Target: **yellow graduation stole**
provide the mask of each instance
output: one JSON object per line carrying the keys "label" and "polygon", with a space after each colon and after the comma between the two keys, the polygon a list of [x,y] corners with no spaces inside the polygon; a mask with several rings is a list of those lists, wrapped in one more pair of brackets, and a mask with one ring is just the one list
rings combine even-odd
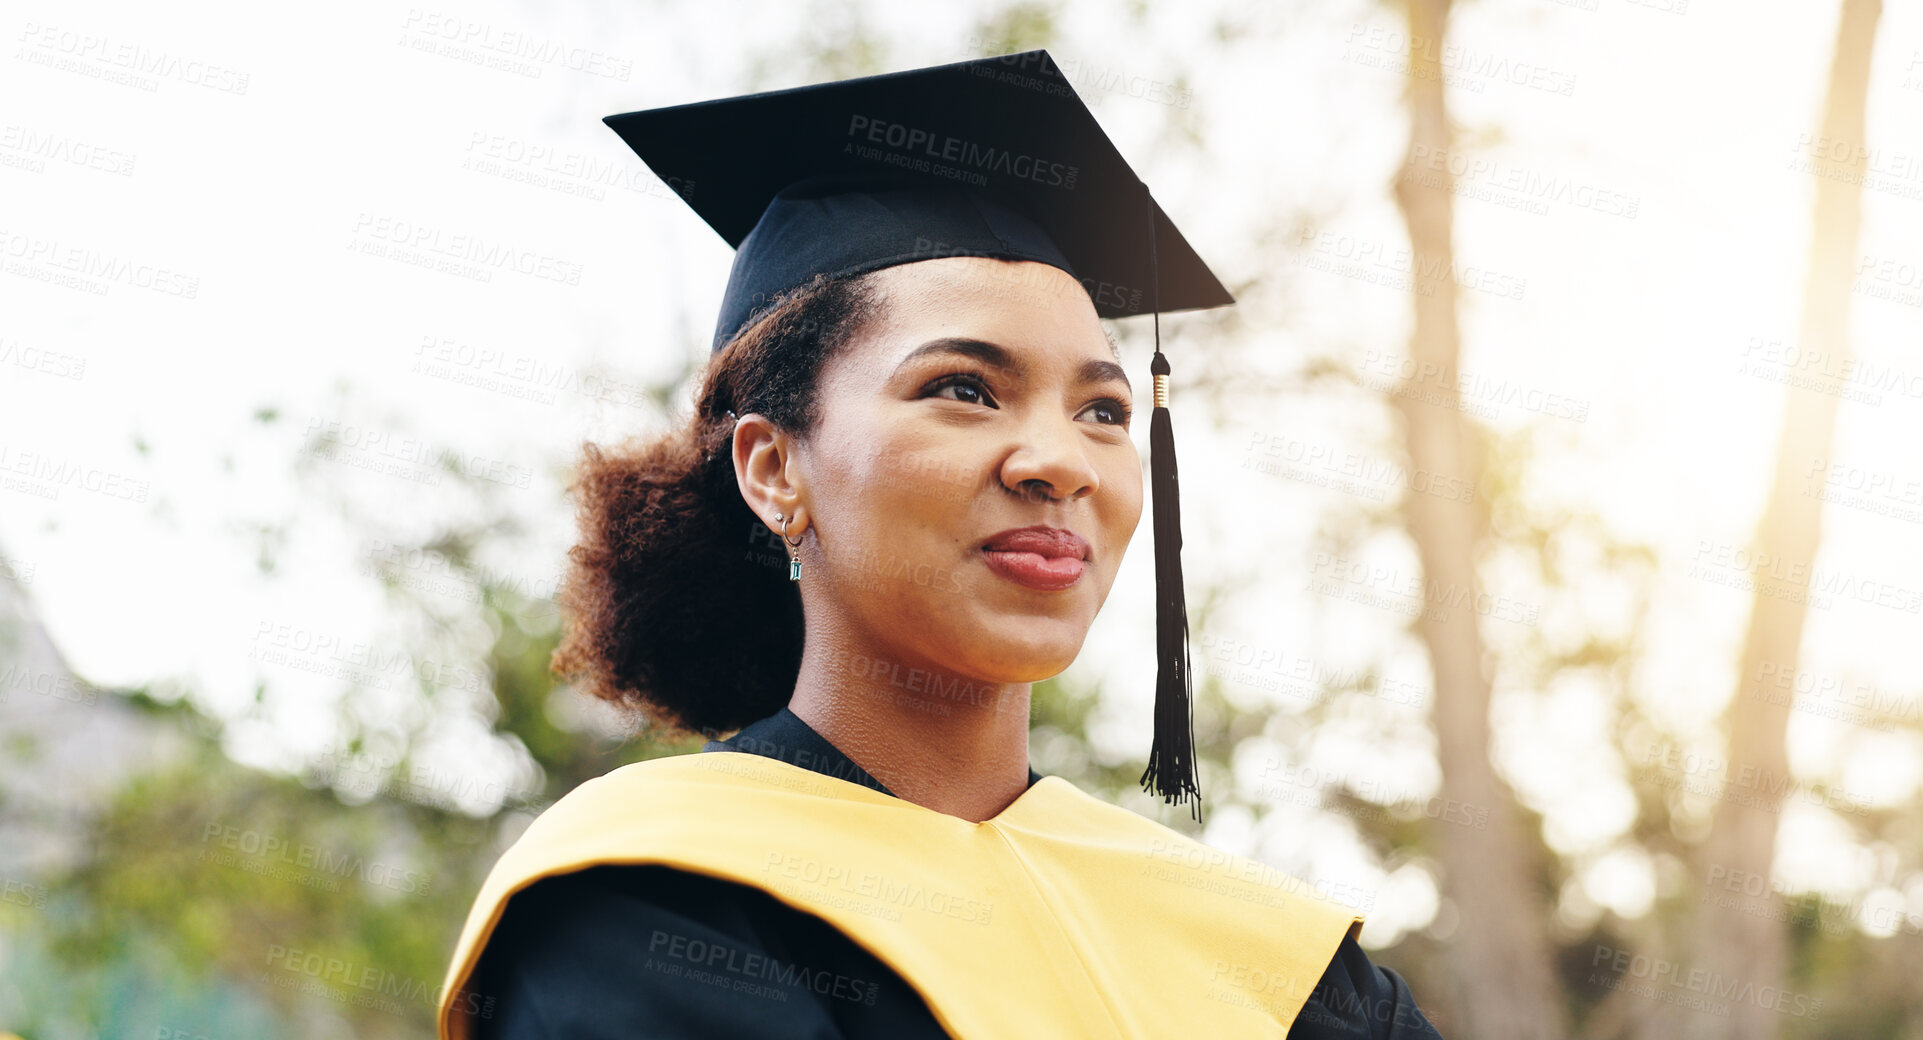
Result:
{"label": "yellow graduation stole", "polygon": [[977,824],[773,758],[741,752],[702,752],[628,764],[578,786],[544,811],[492,868],[467,918],[442,989],[436,1024],[441,1040],[467,1040],[488,996],[463,989],[510,896],[537,880],[599,864],[659,864],[753,886],[836,927],[896,971],[922,996],[940,1024],[958,1040],[1021,1038],[1284,1037],[1343,939],[1360,928],[1362,916],[1266,864],[1211,848],[1153,821],[1089,795],[1061,777],[1043,776],[997,816]]}

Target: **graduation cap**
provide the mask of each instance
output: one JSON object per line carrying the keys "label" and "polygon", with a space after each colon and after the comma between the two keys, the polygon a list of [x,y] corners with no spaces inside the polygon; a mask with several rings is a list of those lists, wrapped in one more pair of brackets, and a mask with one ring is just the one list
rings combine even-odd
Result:
{"label": "graduation cap", "polygon": [[1042,262],[1076,276],[1104,319],[1146,313],[1156,316],[1150,442],[1156,581],[1158,670],[1153,743],[1142,783],[1170,803],[1194,798],[1193,814],[1201,819],[1193,746],[1188,630],[1181,570],[1177,471],[1167,404],[1168,363],[1159,344],[1159,313],[1223,306],[1235,301],[1150,195],[1044,49],[920,69],[608,116],[603,120],[737,252],[713,337],[718,352],[766,306],[819,274],[846,276],[909,262],[961,255]]}

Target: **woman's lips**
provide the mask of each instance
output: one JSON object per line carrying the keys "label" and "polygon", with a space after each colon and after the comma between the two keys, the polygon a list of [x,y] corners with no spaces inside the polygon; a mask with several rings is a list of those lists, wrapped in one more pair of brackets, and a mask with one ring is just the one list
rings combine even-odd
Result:
{"label": "woman's lips", "polygon": [[1034,589],[1050,591],[1068,588],[1080,580],[1085,568],[1085,560],[1071,556],[1047,557],[1035,552],[984,550],[983,555],[989,567],[1004,578]]}

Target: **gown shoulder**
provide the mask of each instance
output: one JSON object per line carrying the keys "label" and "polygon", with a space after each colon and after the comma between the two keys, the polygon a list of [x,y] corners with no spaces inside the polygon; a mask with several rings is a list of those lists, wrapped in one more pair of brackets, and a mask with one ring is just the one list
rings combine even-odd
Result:
{"label": "gown shoulder", "polygon": [[[658,1040],[754,1038],[784,1040],[948,1040],[923,998],[900,975],[836,927],[751,886],[662,865],[612,864],[544,878],[511,897],[479,958],[471,988],[490,1003],[476,1022],[475,1040],[631,1040],[638,1035]],[[1288,1033],[1290,1040],[1441,1040],[1396,972],[1373,964],[1353,938],[1345,937]]]}
{"label": "gown shoulder", "polygon": [[770,1038],[774,1040],[948,1039],[921,997],[900,976],[833,926],[750,886],[661,865],[603,865],[538,880],[509,899],[479,958],[472,989],[492,999],[491,1012],[478,1020],[474,1040],[586,1040]]}
{"label": "gown shoulder", "polygon": [[1345,936],[1311,995],[1295,1019],[1288,1034],[1289,1040],[1346,1040],[1351,1037],[1375,1040],[1441,1040],[1439,1034],[1418,1008],[1405,981],[1393,970],[1372,963],[1353,937]]}

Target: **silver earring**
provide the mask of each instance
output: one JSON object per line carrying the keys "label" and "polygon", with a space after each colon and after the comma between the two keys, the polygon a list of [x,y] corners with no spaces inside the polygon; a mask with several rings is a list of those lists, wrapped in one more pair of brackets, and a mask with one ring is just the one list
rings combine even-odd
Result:
{"label": "silver earring", "polygon": [[[798,547],[801,543],[800,539],[790,540],[787,535],[787,526],[790,520],[778,511],[775,515],[780,524],[783,540],[793,547]],[[790,580],[799,582],[801,574],[801,563],[797,554],[791,553]]]}

